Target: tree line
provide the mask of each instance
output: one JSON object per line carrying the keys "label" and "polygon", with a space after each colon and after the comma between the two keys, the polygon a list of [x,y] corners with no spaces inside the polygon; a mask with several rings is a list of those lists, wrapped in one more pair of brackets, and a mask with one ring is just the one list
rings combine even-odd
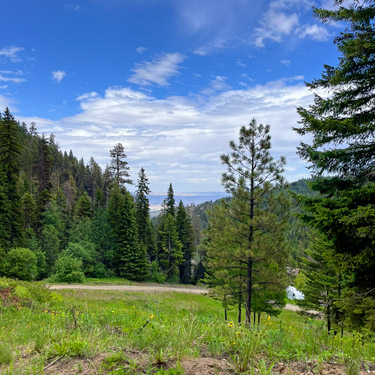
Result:
{"label": "tree line", "polygon": [[71,151],[67,153],[60,150],[53,134],[48,138],[38,134],[35,122],[28,127],[25,123],[19,124],[7,108],[0,115],[0,275],[28,280],[40,280],[48,277],[54,282],[81,282],[86,277],[99,277],[116,276],[134,280],[172,281],[186,283],[192,282],[192,259],[195,252],[194,234],[190,218],[181,202],[175,207],[173,187],[171,183],[163,209],[155,227],[150,220],[148,195],[150,191],[145,169],[141,168],[138,175],[135,194],[131,194],[127,188],[134,183],[130,177],[127,157],[121,142],[110,151],[110,163],[103,171],[92,157],[87,165],[83,159],[78,160]]}

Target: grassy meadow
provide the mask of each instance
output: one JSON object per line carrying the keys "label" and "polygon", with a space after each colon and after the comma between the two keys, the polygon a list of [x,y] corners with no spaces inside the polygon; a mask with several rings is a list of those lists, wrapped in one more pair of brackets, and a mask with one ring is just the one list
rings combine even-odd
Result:
{"label": "grassy meadow", "polygon": [[[236,323],[235,311],[229,311],[229,320],[225,322],[221,303],[206,296],[180,293],[143,293],[100,290],[60,290],[52,293],[34,283],[14,283],[0,278],[0,374],[8,375],[27,374],[104,374],[118,375],[142,373],[155,374],[181,374],[186,373],[182,364],[188,360],[211,358],[225,363],[226,372],[218,367],[213,373],[249,373],[268,374],[283,363],[311,364],[311,373],[322,372],[325,362],[342,364],[348,375],[358,374],[360,369],[370,371],[375,360],[375,343],[373,338],[359,335],[328,336],[323,320],[304,317],[294,312],[283,311],[278,318],[263,316],[259,325],[251,328]],[[62,363],[69,363],[69,372],[57,370]]]}

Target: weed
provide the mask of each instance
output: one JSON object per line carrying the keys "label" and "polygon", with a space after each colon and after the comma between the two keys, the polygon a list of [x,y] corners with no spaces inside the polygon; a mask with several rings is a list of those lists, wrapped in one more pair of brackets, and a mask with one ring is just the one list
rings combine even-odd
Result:
{"label": "weed", "polygon": [[4,365],[11,363],[13,357],[11,348],[9,346],[1,345],[0,346],[0,365],[2,364],[6,364]]}

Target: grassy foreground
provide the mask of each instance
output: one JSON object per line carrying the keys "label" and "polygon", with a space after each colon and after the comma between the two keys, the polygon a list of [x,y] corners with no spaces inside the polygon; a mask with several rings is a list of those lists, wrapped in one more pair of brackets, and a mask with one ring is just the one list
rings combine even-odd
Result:
{"label": "grassy foreground", "polygon": [[[283,311],[277,319],[263,316],[260,326],[250,329],[236,324],[234,312],[229,314],[230,321],[224,322],[220,303],[206,296],[177,293],[162,293],[156,294],[112,291],[64,290],[52,294],[46,291],[27,290],[28,286],[20,286],[14,297],[4,298],[4,287],[2,293],[3,301],[0,307],[0,374],[8,375],[27,374],[52,374],[51,370],[53,361],[61,361],[67,358],[85,358],[89,360],[102,354],[101,364],[93,366],[92,373],[118,375],[140,373],[159,374],[183,374],[178,364],[185,359],[207,357],[225,359],[233,372],[269,374],[275,362],[299,361],[305,363],[312,361],[317,364],[328,362],[345,363],[350,375],[358,373],[360,366],[364,369],[375,361],[375,343],[368,337],[365,342],[360,335],[348,335],[342,338],[327,335],[323,321],[303,317],[293,312]],[[140,353],[147,356],[147,364],[140,368],[133,355],[131,359],[126,353]],[[77,363],[76,374],[83,373],[82,366]],[[37,302],[29,302],[35,293]],[[168,369],[161,369],[167,363],[171,364]]]}

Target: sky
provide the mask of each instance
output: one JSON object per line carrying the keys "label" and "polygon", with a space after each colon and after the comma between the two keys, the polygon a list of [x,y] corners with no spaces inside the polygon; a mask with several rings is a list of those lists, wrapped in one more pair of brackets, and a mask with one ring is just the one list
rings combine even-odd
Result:
{"label": "sky", "polygon": [[171,181],[176,192],[222,192],[221,175],[226,169],[220,162],[220,155],[229,153],[229,141],[237,140],[240,127],[248,124],[252,118],[271,126],[272,154],[276,159],[283,155],[287,160],[285,177],[290,182],[310,175],[305,162],[298,157],[296,149],[302,138],[291,129],[298,126],[297,106],[306,107],[312,103],[313,96],[304,83],[320,77],[324,64],[337,65],[338,57],[333,40],[340,30],[336,24],[323,24],[313,16],[312,7],[332,7],[334,2],[317,0],[97,0],[64,1],[56,0],[5,0],[0,2],[0,11],[2,15],[0,39],[0,112],[7,106],[18,121],[35,122],[40,135],[54,133],[62,151],[72,150],[75,156],[88,162],[91,156],[104,168],[109,161],[109,150],[119,142],[124,146],[132,176],[136,180],[139,169],[144,166],[153,192],[166,192]]}

